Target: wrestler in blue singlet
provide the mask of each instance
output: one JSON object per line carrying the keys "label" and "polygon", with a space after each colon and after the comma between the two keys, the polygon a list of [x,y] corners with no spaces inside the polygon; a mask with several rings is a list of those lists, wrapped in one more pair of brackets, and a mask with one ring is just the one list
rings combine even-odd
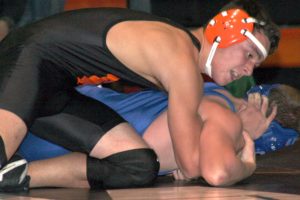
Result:
{"label": "wrestler in blue singlet", "polygon": [[[83,94],[91,97],[102,102],[112,108],[134,127],[139,135],[143,136],[144,132],[147,128],[163,111],[167,109],[168,100],[165,92],[153,90],[149,90],[126,94],[117,92],[107,88],[102,88],[94,86],[83,86],[76,89]],[[38,160],[62,155],[68,153],[69,151],[61,147],[40,138],[29,133],[21,145],[19,151],[22,156],[29,161]],[[206,83],[204,86],[204,95],[215,95],[220,97],[227,101],[228,104],[232,111],[235,112],[235,108],[232,102],[226,96],[216,90],[225,90],[224,88],[213,83]],[[279,140],[267,145],[265,143],[267,141],[264,137],[263,140],[258,140],[256,150],[261,152],[263,147],[269,146],[267,147],[273,148],[279,145]],[[282,134],[282,131],[277,123],[272,123],[265,135],[274,135],[274,132]],[[285,132],[289,137],[296,138],[295,132],[284,129]],[[295,139],[293,141],[289,141],[289,145],[294,143]],[[277,140],[279,138],[277,133]]]}
{"label": "wrestler in blue singlet", "polygon": [[[78,92],[98,100],[104,103],[113,109],[118,113],[135,128],[138,134],[142,136],[147,127],[167,108],[167,94],[161,91],[149,90],[126,94],[117,92],[107,88],[101,88],[94,86],[87,86],[77,87]],[[43,159],[61,155],[70,152],[65,149],[40,138],[30,133],[29,133],[20,147],[19,152],[29,161]],[[212,83],[206,83],[204,90],[205,95],[218,95],[225,99],[234,112],[234,107],[231,101],[224,95],[214,90],[216,89],[220,89],[224,90],[224,88]]]}

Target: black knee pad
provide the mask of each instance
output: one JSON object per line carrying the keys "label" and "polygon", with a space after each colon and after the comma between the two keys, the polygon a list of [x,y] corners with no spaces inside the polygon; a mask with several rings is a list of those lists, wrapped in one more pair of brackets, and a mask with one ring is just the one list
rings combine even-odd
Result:
{"label": "black knee pad", "polygon": [[159,170],[159,162],[157,156],[153,150],[149,149],[136,149],[122,152],[112,155],[103,159],[97,159],[88,157],[87,162],[87,176],[91,189],[96,189],[121,188],[138,187],[142,187],[147,186],[153,184]]}

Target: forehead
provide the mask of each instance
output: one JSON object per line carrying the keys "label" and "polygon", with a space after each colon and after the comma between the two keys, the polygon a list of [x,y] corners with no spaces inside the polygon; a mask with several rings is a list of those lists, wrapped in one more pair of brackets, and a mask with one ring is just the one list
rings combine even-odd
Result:
{"label": "forehead", "polygon": [[[260,43],[264,46],[267,51],[268,52],[270,48],[270,42],[268,38],[263,32],[259,31],[254,31],[253,35],[255,36],[257,40],[259,40]],[[263,56],[261,52],[257,46],[249,39],[247,41],[250,46],[256,50],[259,54],[260,55],[263,57]]]}
{"label": "forehead", "polygon": [[[251,39],[246,39],[245,41],[238,43],[228,47],[228,49],[235,49],[234,51],[246,52],[248,53],[249,51],[253,53],[253,50],[257,56],[256,58],[258,59],[257,62],[261,62],[265,59],[262,52],[261,51]],[[267,52],[269,51],[270,47],[270,43],[267,37],[263,33],[256,31],[253,34],[255,38],[264,46]]]}

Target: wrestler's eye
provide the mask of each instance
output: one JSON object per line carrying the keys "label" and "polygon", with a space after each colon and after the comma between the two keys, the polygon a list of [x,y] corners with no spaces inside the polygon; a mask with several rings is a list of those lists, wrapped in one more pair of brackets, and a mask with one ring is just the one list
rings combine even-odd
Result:
{"label": "wrestler's eye", "polygon": [[247,56],[246,54],[247,59],[253,59],[254,57],[252,53],[251,52],[247,52]]}
{"label": "wrestler's eye", "polygon": [[261,62],[258,57],[260,57],[254,52],[250,52],[252,51],[248,52],[247,51],[246,58],[246,59],[252,62],[254,62],[254,66],[255,68],[259,66],[260,66]]}

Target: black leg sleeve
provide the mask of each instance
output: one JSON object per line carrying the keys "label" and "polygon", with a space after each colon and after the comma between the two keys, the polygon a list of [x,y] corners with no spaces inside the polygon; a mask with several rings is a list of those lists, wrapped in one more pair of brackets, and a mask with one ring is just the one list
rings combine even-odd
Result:
{"label": "black leg sleeve", "polygon": [[150,149],[136,149],[122,152],[115,154],[103,159],[97,159],[88,157],[87,162],[87,173],[88,181],[90,185],[91,189],[98,189],[119,188],[142,187],[147,186],[153,184],[159,170],[159,163],[156,155],[154,151]]}

